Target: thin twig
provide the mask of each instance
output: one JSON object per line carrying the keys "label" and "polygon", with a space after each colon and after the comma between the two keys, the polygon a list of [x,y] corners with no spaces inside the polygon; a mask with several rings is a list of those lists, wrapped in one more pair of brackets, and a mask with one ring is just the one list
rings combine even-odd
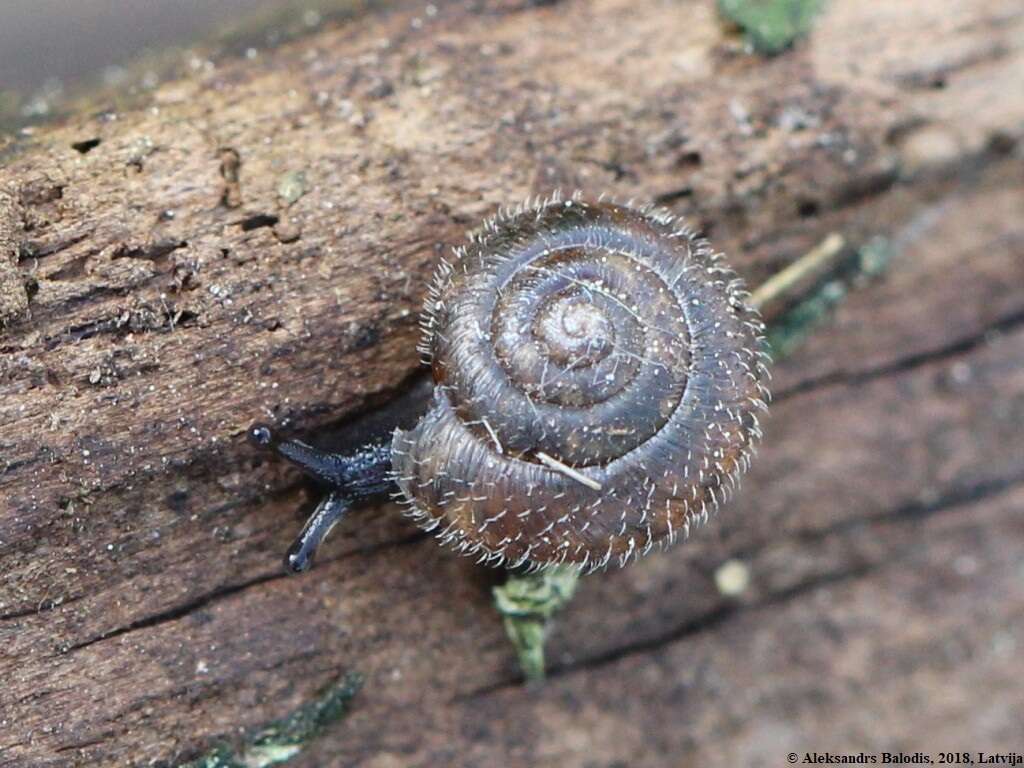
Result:
{"label": "thin twig", "polygon": [[594,490],[600,491],[602,487],[601,483],[583,474],[551,456],[543,452],[536,452],[535,454],[539,460],[550,468],[561,473],[574,480]]}
{"label": "thin twig", "polygon": [[843,257],[846,243],[841,234],[833,232],[819,244],[784,269],[774,275],[752,292],[749,302],[754,308],[763,311],[770,305],[779,302],[791,294],[798,285],[810,281],[813,276],[822,277],[833,272],[837,268]]}

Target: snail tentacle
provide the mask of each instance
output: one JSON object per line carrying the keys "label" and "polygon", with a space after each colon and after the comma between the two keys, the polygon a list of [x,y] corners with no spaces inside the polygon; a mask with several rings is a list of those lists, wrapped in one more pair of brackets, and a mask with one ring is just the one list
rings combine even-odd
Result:
{"label": "snail tentacle", "polygon": [[341,454],[323,451],[298,440],[280,438],[265,424],[255,424],[247,431],[250,441],[263,448],[268,448],[297,466],[309,475],[332,489],[318,504],[285,557],[285,569],[293,573],[301,573],[309,569],[320,546],[335,526],[356,503],[386,493],[393,489],[391,446],[386,444],[370,443],[351,454]]}

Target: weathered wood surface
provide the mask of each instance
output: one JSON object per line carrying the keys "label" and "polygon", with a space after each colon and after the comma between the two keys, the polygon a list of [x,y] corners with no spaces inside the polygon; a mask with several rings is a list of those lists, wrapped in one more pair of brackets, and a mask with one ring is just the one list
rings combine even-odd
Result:
{"label": "weathered wood surface", "polygon": [[[139,111],[86,117],[6,147],[0,179],[0,378],[0,648],[0,766],[170,764],[290,711],[344,669],[368,676],[354,711],[294,762],[300,766],[507,765],[576,766],[781,765],[788,750],[1020,749],[1022,679],[1024,424],[1024,10],[1018,0],[913,0],[890,4],[835,0],[808,42],[770,62],[746,55],[705,2],[594,0],[532,7],[498,3],[395,6],[246,63],[225,63],[159,89]],[[388,506],[364,511],[331,542],[313,574],[284,578],[278,560],[313,495],[295,474],[246,447],[242,431],[253,419],[285,421],[297,432],[341,425],[414,386],[416,311],[434,256],[497,206],[558,186],[661,201],[700,224],[754,283],[836,229],[855,242],[883,233],[898,247],[890,274],[842,304],[835,322],[776,369],[777,401],[758,462],[729,511],[685,544],[624,571],[588,578],[551,639],[552,679],[541,688],[523,689],[488,592],[498,576],[438,549]],[[753,584],[738,600],[720,596],[711,575],[730,556],[749,563]]]}

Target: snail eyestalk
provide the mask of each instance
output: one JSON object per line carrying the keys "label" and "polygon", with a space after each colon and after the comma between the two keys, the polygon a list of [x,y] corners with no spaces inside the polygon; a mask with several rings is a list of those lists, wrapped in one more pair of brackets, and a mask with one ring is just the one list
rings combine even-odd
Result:
{"label": "snail eyestalk", "polygon": [[333,528],[351,508],[351,501],[337,492],[332,492],[321,501],[306,523],[299,536],[287,552],[285,559],[285,569],[292,573],[300,573],[310,569],[314,557],[321,544]]}
{"label": "snail eyestalk", "polygon": [[269,448],[299,467],[311,477],[331,486],[340,486],[346,484],[347,478],[344,473],[344,457],[321,451],[300,441],[292,439],[280,439],[267,425],[257,424],[249,429],[250,440],[260,447]]}

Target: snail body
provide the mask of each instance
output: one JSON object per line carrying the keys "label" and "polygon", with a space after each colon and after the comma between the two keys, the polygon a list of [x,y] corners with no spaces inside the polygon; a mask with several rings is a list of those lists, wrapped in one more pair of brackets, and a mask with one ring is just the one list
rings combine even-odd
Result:
{"label": "snail body", "polygon": [[435,388],[430,408],[413,429],[393,433],[386,470],[411,518],[460,551],[495,565],[536,568],[565,563],[587,570],[625,563],[685,534],[726,497],[749,462],[753,445],[759,437],[758,412],[765,408],[767,374],[760,317],[747,303],[743,284],[703,240],[662,211],[556,197],[492,219],[436,271],[423,316],[422,351],[432,366]]}

